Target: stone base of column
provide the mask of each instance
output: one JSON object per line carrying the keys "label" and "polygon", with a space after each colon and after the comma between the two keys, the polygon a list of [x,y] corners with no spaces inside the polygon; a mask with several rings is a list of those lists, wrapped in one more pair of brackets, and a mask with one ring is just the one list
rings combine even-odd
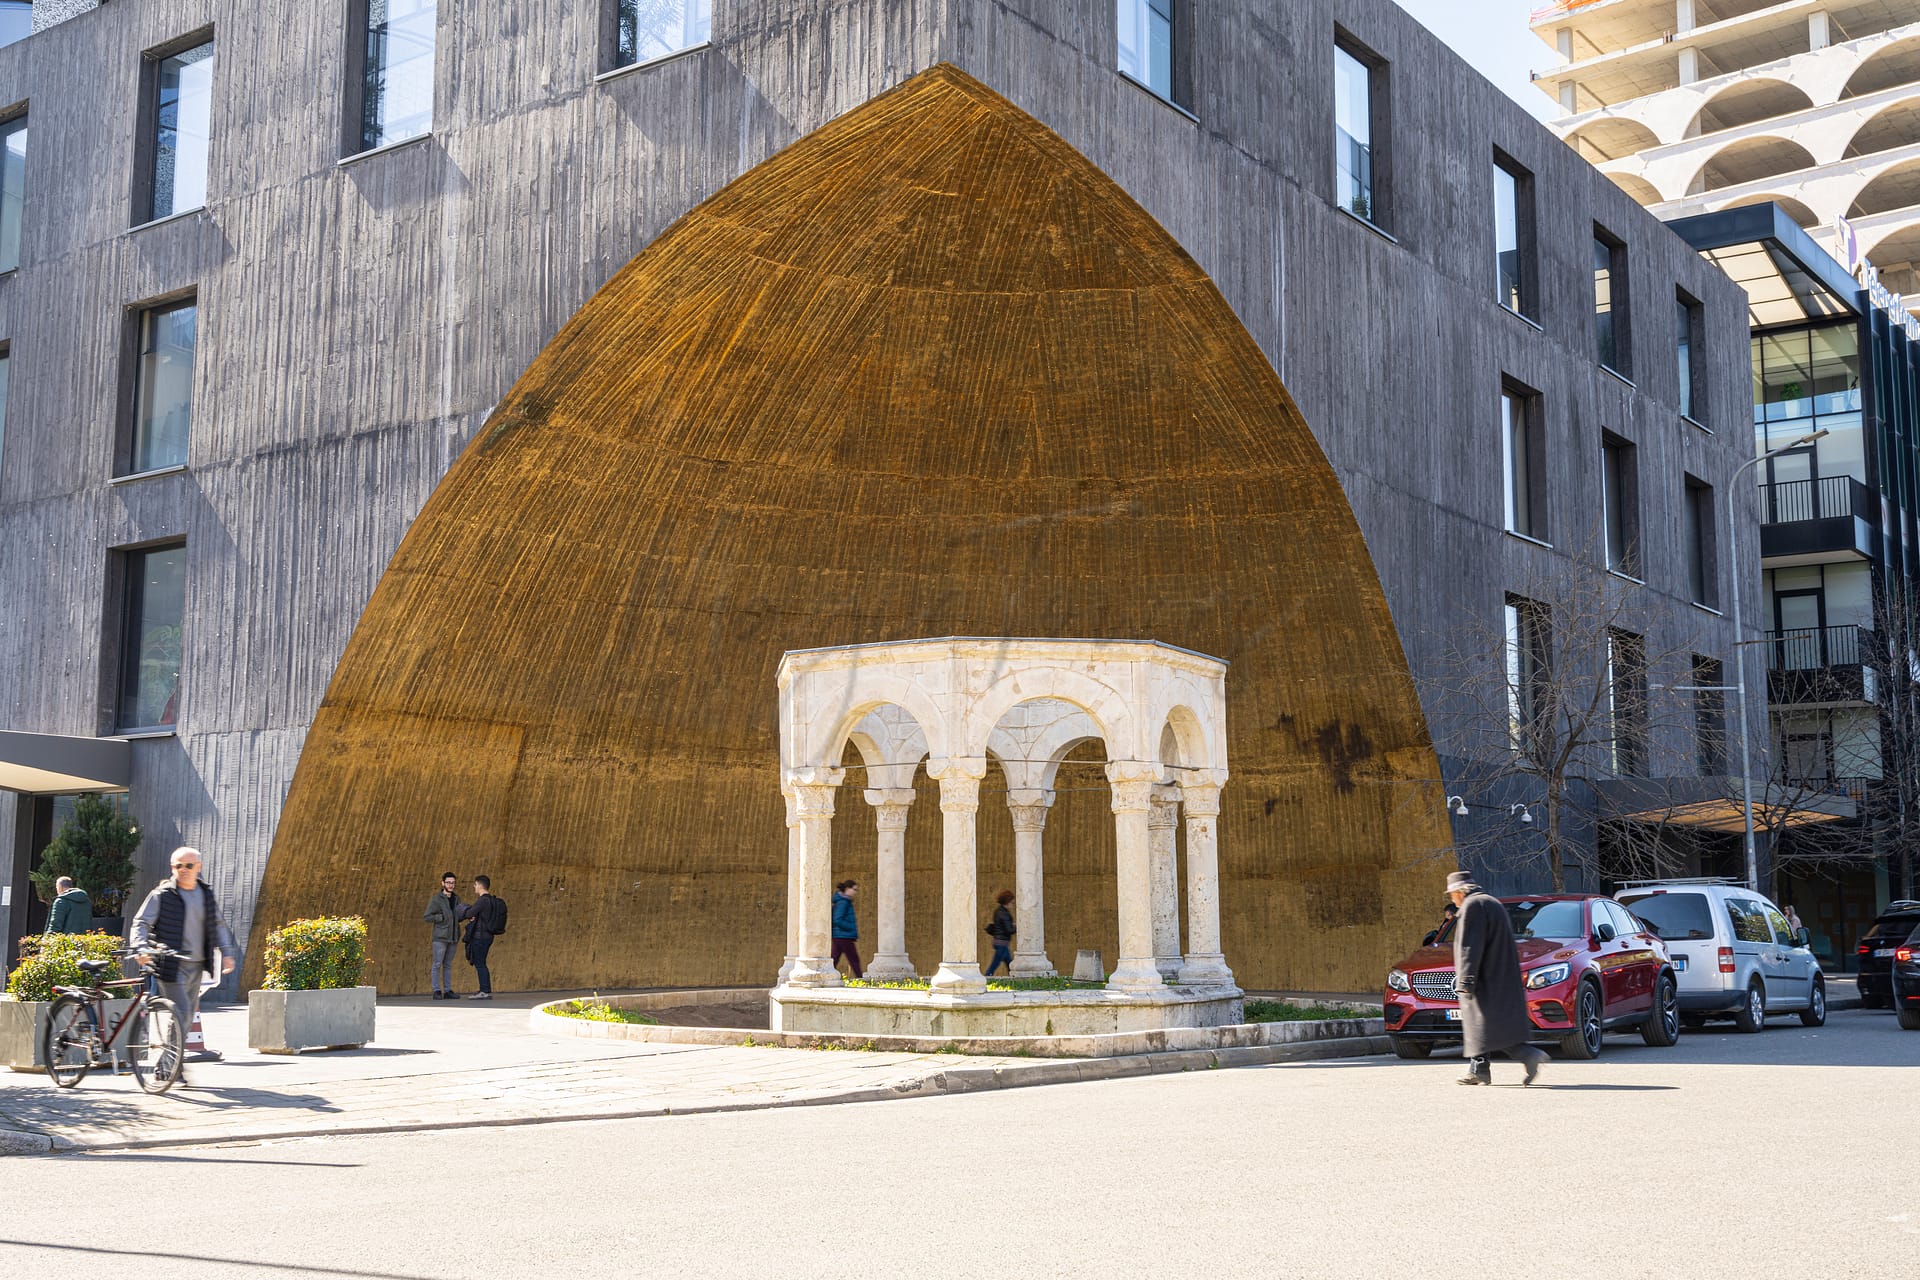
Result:
{"label": "stone base of column", "polygon": [[784,980],[783,985],[798,987],[837,987],[843,984],[838,970],[831,961],[823,957],[796,957]]}
{"label": "stone base of column", "polygon": [[1181,959],[1177,957],[1156,956],[1155,965],[1164,982],[1171,984],[1180,980],[1183,966]]}
{"label": "stone base of column", "polygon": [[1235,986],[1235,980],[1222,955],[1217,953],[1209,955],[1189,955],[1179,970],[1178,983],[1183,986],[1228,987]]}
{"label": "stone base of column", "polygon": [[788,985],[789,979],[796,962],[796,957],[790,954],[784,957],[783,963],[778,972],[775,985]]}
{"label": "stone base of column", "polygon": [[1044,953],[1024,954],[1015,953],[1011,966],[1011,973],[1017,977],[1050,977],[1057,976],[1057,971]]}
{"label": "stone base of column", "polygon": [[866,964],[864,972],[866,978],[875,981],[905,981],[915,979],[918,975],[907,955],[903,953],[894,955],[880,954],[875,956]]}
{"label": "stone base of column", "polygon": [[930,991],[945,994],[983,994],[987,988],[986,980],[978,965],[956,965],[943,962],[930,981]]}
{"label": "stone base of column", "polygon": [[1165,983],[1152,957],[1123,957],[1105,985],[1111,989],[1125,991],[1150,991],[1164,989]]}

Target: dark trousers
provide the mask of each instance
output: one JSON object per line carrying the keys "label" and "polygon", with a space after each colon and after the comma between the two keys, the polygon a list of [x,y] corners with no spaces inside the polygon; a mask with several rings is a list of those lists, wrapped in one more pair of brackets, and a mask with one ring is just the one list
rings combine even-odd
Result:
{"label": "dark trousers", "polygon": [[476,971],[479,991],[485,993],[491,993],[491,983],[489,970],[486,962],[488,953],[494,940],[491,934],[468,941],[465,955]]}
{"label": "dark trousers", "polygon": [[851,975],[856,978],[864,976],[856,939],[846,938],[833,938],[831,958],[835,967],[843,957],[847,960]]}
{"label": "dark trousers", "polygon": [[991,962],[986,972],[987,976],[992,976],[1004,965],[1010,974],[1012,957],[1008,941],[1001,939],[996,939],[993,944],[993,949]]}

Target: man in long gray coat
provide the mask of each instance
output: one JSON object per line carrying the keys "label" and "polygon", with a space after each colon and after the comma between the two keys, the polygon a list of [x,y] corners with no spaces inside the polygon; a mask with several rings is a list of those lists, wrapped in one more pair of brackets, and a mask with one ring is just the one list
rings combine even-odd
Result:
{"label": "man in long gray coat", "polygon": [[1456,984],[1463,1032],[1463,1053],[1469,1060],[1469,1072],[1458,1080],[1462,1085],[1490,1085],[1492,1081],[1487,1055],[1499,1051],[1525,1064],[1524,1085],[1533,1083],[1546,1053],[1526,1043],[1532,1030],[1512,926],[1505,906],[1474,883],[1469,872],[1451,872],[1446,891],[1460,911],[1454,930]]}

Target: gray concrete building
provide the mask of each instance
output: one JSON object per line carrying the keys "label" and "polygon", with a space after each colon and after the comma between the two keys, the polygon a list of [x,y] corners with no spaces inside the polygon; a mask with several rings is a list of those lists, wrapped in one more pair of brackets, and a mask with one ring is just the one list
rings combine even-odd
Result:
{"label": "gray concrete building", "polygon": [[[1751,454],[1747,298],[1739,287],[1387,0],[816,0],[475,4],[454,0],[313,6],[282,0],[154,0],[35,6],[35,33],[0,51],[0,124],[21,140],[0,201],[17,219],[18,265],[0,277],[6,399],[0,488],[0,731],[61,737],[60,776],[48,779],[46,744],[1,736],[0,883],[10,884],[10,939],[35,924],[24,875],[55,821],[50,792],[124,781],[145,831],[139,889],[155,880],[175,844],[199,846],[238,925],[247,927],[308,730],[364,607],[427,497],[531,363],[596,291],[686,212],[794,141],[938,63],[956,65],[1056,132],[1142,205],[1212,278],[1291,393],[1345,489],[1416,677],[1440,672],[1463,641],[1508,634],[1511,597],[1578,562],[1632,621],[1620,683],[1683,699],[1695,669],[1633,670],[1633,655],[1693,654],[1733,672],[1726,486]],[[1581,768],[1583,782],[1637,773],[1696,773],[1698,717],[1645,718],[1640,749]],[[1510,779],[1495,796],[1463,791],[1464,823],[1509,822],[1487,849],[1533,840],[1506,805],[1539,798]],[[124,777],[92,776],[66,740],[130,739]],[[1454,741],[1461,708],[1429,695],[1436,741]],[[1758,535],[1751,499],[1734,504],[1745,546]],[[1506,670],[1496,639],[1481,674]]]}

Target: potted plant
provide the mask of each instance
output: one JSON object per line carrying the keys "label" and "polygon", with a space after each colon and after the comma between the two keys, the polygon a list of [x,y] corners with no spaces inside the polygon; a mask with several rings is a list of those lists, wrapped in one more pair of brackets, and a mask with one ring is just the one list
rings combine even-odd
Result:
{"label": "potted plant", "polygon": [[362,1047],[374,1038],[376,988],[358,985],[365,963],[366,924],[363,917],[321,917],[292,921],[267,935],[265,988],[249,991],[249,1045],[260,1052],[294,1054],[307,1049]]}
{"label": "potted plant", "polygon": [[133,856],[142,839],[132,814],[90,792],[77,797],[74,812],[42,853],[38,867],[28,875],[39,898],[50,905],[55,900],[54,883],[62,876],[69,877],[92,898],[92,928],[119,936],[124,934],[123,906],[137,874]]}
{"label": "potted plant", "polygon": [[[111,960],[120,939],[104,932],[31,936],[21,939],[19,963],[8,976],[5,998],[0,998],[0,1063],[17,1072],[42,1070],[40,1052],[44,1027],[57,985],[89,985],[92,979],[77,967],[81,960]],[[108,1001],[108,1017],[112,1018],[125,1006],[125,1001]]]}

